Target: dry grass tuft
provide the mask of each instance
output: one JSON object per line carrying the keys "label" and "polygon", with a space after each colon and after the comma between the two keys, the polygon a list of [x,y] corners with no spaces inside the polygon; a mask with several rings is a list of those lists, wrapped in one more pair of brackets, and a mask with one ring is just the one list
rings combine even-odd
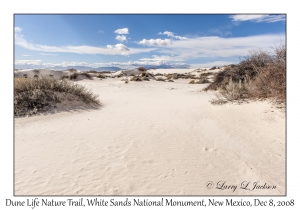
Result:
{"label": "dry grass tuft", "polygon": [[138,67],[137,69],[140,71],[146,71],[147,69],[143,67]]}
{"label": "dry grass tuft", "polygon": [[100,103],[97,96],[83,86],[68,80],[61,80],[55,79],[51,77],[42,77],[38,79],[31,78],[23,79],[14,79],[14,115],[17,116],[32,115],[41,112],[46,111],[54,107],[59,103],[66,99],[71,101],[74,100],[82,101],[88,104],[95,105],[99,105]]}
{"label": "dry grass tuft", "polygon": [[155,79],[157,80],[155,81],[161,81],[165,82],[165,79],[161,77],[159,77]]}

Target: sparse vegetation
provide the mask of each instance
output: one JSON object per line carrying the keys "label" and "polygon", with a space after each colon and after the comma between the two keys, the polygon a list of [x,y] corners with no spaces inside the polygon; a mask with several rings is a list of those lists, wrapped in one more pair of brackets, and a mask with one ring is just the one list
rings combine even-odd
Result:
{"label": "sparse vegetation", "polygon": [[157,80],[155,81],[161,81],[165,82],[165,79],[161,77],[159,77],[155,79]]}
{"label": "sparse vegetation", "polygon": [[95,73],[96,74],[100,72],[94,70],[90,70],[86,72],[89,73]]}
{"label": "sparse vegetation", "polygon": [[91,91],[86,89],[85,87],[71,81],[67,80],[59,80],[52,77],[42,77],[37,79],[35,78],[18,78],[14,79],[14,115],[17,116],[32,115],[41,112],[46,111],[54,107],[59,103],[65,100],[74,101],[72,100],[82,101],[88,104],[95,105],[99,105],[100,103],[96,96]]}
{"label": "sparse vegetation", "polygon": [[103,79],[106,78],[106,75],[105,75],[101,73],[100,73],[95,77]]}
{"label": "sparse vegetation", "polygon": [[146,71],[147,69],[143,67],[138,67],[137,69],[140,71]]}
{"label": "sparse vegetation", "polygon": [[219,96],[211,102],[223,104],[226,101],[240,101],[246,99],[270,99],[279,104],[285,105],[286,99],[286,48],[284,45],[280,45],[273,48],[273,52],[257,51],[251,52],[249,56],[245,57],[239,64],[227,66],[224,71],[218,73],[215,77],[214,82],[209,85],[209,86],[203,90],[219,90]]}
{"label": "sparse vegetation", "polygon": [[134,76],[129,80],[132,81],[142,81],[142,78],[138,76]]}
{"label": "sparse vegetation", "polygon": [[41,72],[40,71],[36,69],[35,70],[34,68],[33,73],[37,74]]}
{"label": "sparse vegetation", "polygon": [[66,79],[74,80],[78,79],[78,76],[84,76],[89,79],[92,79],[92,76],[89,74],[85,72],[79,73],[75,72],[73,73],[69,76],[65,75],[60,77],[61,80]]}

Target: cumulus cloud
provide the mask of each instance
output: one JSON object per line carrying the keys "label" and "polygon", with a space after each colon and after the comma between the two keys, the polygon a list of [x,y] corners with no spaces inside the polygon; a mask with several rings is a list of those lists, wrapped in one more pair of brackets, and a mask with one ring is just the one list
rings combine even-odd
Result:
{"label": "cumulus cloud", "polygon": [[117,40],[122,42],[125,41],[126,41],[126,36],[124,35],[117,35],[115,39],[117,39]]}
{"label": "cumulus cloud", "polygon": [[115,49],[119,51],[129,51],[129,47],[128,49],[125,45],[121,44],[117,44],[115,45],[107,45],[107,48],[113,50]]}
{"label": "cumulus cloud", "polygon": [[170,37],[181,40],[184,39],[188,39],[186,37],[178,36],[174,34],[175,33],[168,31],[166,31],[162,33],[160,32],[159,31],[160,36],[162,34],[169,36],[167,37]]}
{"label": "cumulus cloud", "polygon": [[123,29],[118,29],[114,31],[114,33],[121,34],[129,34],[128,29],[129,28],[121,28]]}
{"label": "cumulus cloud", "polygon": [[32,55],[23,54],[22,56],[27,57]]}
{"label": "cumulus cloud", "polygon": [[159,39],[148,39],[150,40],[143,39],[143,40],[138,43],[140,44],[150,46],[164,46],[172,44],[171,40],[169,39],[163,39],[165,40]]}
{"label": "cumulus cloud", "polygon": [[20,33],[22,30],[23,29],[19,27],[15,27],[14,29],[16,33]]}
{"label": "cumulus cloud", "polygon": [[229,16],[232,20],[233,21],[246,21],[261,22],[265,22],[269,23],[283,21],[287,20],[285,15],[231,15]]}
{"label": "cumulus cloud", "polygon": [[129,48],[122,44],[112,45],[108,45],[105,47],[99,47],[83,45],[79,46],[53,46],[37,44],[28,41],[23,37],[21,33],[16,33],[15,36],[15,44],[29,50],[44,52],[50,53],[57,52],[73,53],[82,54],[93,54],[114,55],[125,55],[136,54],[153,51],[155,48]]}

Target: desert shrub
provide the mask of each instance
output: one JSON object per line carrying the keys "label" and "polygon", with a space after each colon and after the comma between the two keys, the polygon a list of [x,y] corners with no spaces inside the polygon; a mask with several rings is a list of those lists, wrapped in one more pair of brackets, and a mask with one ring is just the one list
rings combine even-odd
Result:
{"label": "desert shrub", "polygon": [[96,74],[100,72],[94,70],[90,70],[86,72],[89,73],[95,73]]}
{"label": "desert shrub", "polygon": [[160,73],[156,73],[156,74],[153,75],[155,76],[162,76],[164,75]]}
{"label": "desert shrub", "polygon": [[227,85],[222,87],[216,95],[216,99],[214,99],[210,102],[213,104],[224,104],[228,102],[237,101],[239,102],[250,97],[251,93],[252,85],[251,87],[251,82],[249,79],[242,82],[241,80],[237,83],[238,82],[233,82],[232,79],[230,79],[228,84]]}
{"label": "desert shrub", "polygon": [[92,77],[89,73],[85,72],[82,72],[78,74],[81,75],[85,76],[90,79],[92,79]]}
{"label": "desert shrub", "polygon": [[175,82],[173,80],[169,79],[168,82]]}
{"label": "desert shrub", "polygon": [[217,69],[216,65],[215,67],[214,65],[213,67],[208,70],[213,70]]}
{"label": "desert shrub", "polygon": [[132,81],[142,81],[142,79],[138,76],[134,76],[129,80]]}
{"label": "desert shrub", "polygon": [[106,78],[106,75],[100,73],[95,77],[100,78]]}
{"label": "desert shrub", "polygon": [[200,74],[201,78],[203,76],[207,76],[214,75],[214,73],[212,72],[207,72]]}
{"label": "desert shrub", "polygon": [[82,101],[88,104],[99,105],[100,103],[96,96],[91,91],[86,89],[85,87],[71,81],[67,80],[61,80],[55,79],[51,77],[42,77],[39,79],[30,78],[26,79],[14,79],[14,115],[19,116],[30,115],[49,110],[56,105],[64,100],[77,100]]}
{"label": "desert shrub", "polygon": [[79,74],[79,73],[76,72],[72,74],[69,76],[69,79],[74,80],[78,78]]}
{"label": "desert shrub", "polygon": [[34,78],[39,78],[39,76],[38,75],[34,75]]}
{"label": "desert shrub", "polygon": [[77,72],[77,70],[73,68],[66,70],[72,72]]}
{"label": "desert shrub", "polygon": [[34,68],[33,73],[37,74],[41,72],[40,71],[36,69],[35,70]]}
{"label": "desert shrub", "polygon": [[192,80],[188,83],[191,84],[195,84],[195,80]]}
{"label": "desert shrub", "polygon": [[60,78],[61,80],[65,79],[69,79],[69,76],[63,75],[65,76],[61,76]]}
{"label": "desert shrub", "polygon": [[[224,71],[218,73],[214,78],[214,82],[203,90],[220,90],[220,93],[226,98],[232,99],[238,93],[236,86],[241,83],[244,86],[249,86],[247,95],[243,92],[242,96],[232,100],[238,100],[245,97],[253,99],[264,99],[268,98],[273,100],[273,101],[281,104],[285,104],[286,98],[286,47],[282,44],[273,48],[273,52],[257,51],[250,52],[250,55],[241,60],[239,64],[230,66],[225,68]],[[232,97],[227,97],[232,90]]]}
{"label": "desert shrub", "polygon": [[27,74],[23,74],[23,78],[28,78],[28,75]]}
{"label": "desert shrub", "polygon": [[147,77],[142,77],[141,79],[145,81],[149,81],[151,80]]}
{"label": "desert shrub", "polygon": [[206,78],[208,77],[200,77],[198,81],[195,83],[200,84],[210,83],[208,79]]}
{"label": "desert shrub", "polygon": [[172,78],[174,79],[178,79],[178,74],[176,73],[174,73]]}
{"label": "desert shrub", "polygon": [[165,79],[161,77],[159,77],[155,79],[157,80],[155,81],[163,81],[164,83]]}
{"label": "desert shrub", "polygon": [[143,67],[138,67],[137,69],[140,71],[146,71],[147,69]]}

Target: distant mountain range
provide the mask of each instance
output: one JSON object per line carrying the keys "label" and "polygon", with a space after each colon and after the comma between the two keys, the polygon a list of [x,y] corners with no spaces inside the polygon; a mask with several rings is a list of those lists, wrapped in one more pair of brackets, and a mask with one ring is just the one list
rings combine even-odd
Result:
{"label": "distant mountain range", "polygon": [[[50,67],[47,69],[56,70],[61,70],[74,69],[82,71],[94,70],[99,71],[112,71],[125,70],[118,67],[111,66],[109,67],[100,67],[96,68],[85,66],[65,66],[67,67],[60,66],[56,66],[54,67]],[[158,68],[165,69],[169,69],[178,68],[182,69],[183,68],[187,68],[187,69],[191,66],[187,65],[163,65],[157,66],[149,65],[145,65],[141,67],[143,67],[147,69],[160,69]],[[26,68],[35,69],[45,69],[45,67],[44,66],[28,65],[15,65],[14,69],[28,69]],[[134,67],[137,68],[141,66],[139,66]]]}

